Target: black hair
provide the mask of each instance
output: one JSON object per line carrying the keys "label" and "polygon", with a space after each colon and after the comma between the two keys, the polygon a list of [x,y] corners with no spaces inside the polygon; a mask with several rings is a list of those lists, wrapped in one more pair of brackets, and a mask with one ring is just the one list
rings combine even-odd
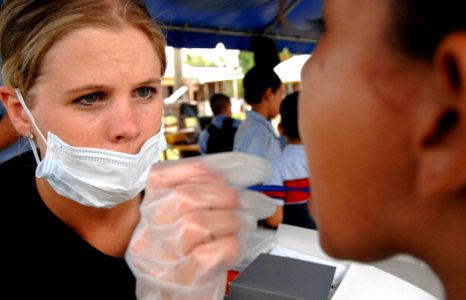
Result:
{"label": "black hair", "polygon": [[226,106],[231,105],[231,103],[230,98],[226,95],[221,93],[217,93],[212,95],[209,101],[213,114],[216,115],[221,114]]}
{"label": "black hair", "polygon": [[286,136],[291,139],[300,139],[298,127],[298,97],[299,93],[297,91],[287,95],[281,103],[280,107],[281,123],[283,129]]}
{"label": "black hair", "polygon": [[412,57],[424,59],[430,61],[433,57],[436,48],[441,40],[454,31],[466,30],[466,19],[465,15],[466,9],[466,1],[460,0],[447,0],[441,1],[435,0],[386,0],[391,4],[392,21],[394,24],[391,31],[391,39],[396,49],[398,49]]}
{"label": "black hair", "polygon": [[245,101],[249,104],[256,104],[261,103],[263,94],[265,93],[268,88],[271,88],[274,93],[279,89],[282,84],[281,80],[275,72],[272,67],[262,66],[258,66],[256,65],[248,71],[244,77],[243,81],[244,93]]}
{"label": "black hair", "polygon": [[274,67],[280,63],[280,59],[276,47],[275,42],[271,39],[267,37],[263,36],[254,36],[251,41],[251,49],[254,54],[254,64],[257,66],[263,66]]}

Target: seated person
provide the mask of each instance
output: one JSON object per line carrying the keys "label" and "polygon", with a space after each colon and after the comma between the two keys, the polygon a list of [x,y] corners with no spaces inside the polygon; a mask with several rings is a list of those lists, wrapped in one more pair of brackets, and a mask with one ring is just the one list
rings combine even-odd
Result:
{"label": "seated person", "polygon": [[229,151],[233,150],[234,135],[241,122],[240,120],[231,118],[232,114],[230,98],[224,94],[218,93],[211,96],[209,103],[214,116],[211,121],[211,122],[200,134],[198,142],[199,150],[201,154],[213,153]]}

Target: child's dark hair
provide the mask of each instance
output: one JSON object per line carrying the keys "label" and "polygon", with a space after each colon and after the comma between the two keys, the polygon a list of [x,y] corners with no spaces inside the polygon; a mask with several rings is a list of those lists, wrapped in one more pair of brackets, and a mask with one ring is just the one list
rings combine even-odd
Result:
{"label": "child's dark hair", "polygon": [[274,93],[279,89],[282,83],[280,79],[273,69],[272,67],[260,66],[256,65],[247,72],[243,80],[244,93],[245,101],[249,104],[256,104],[261,103],[263,94],[265,93],[268,88],[271,88]]}
{"label": "child's dark hair", "polygon": [[393,42],[395,48],[399,49],[412,57],[431,60],[438,43],[447,35],[455,31],[462,31],[466,30],[466,18],[465,16],[466,2],[457,0],[447,0],[440,2],[436,0],[394,0],[389,2],[391,6],[391,26],[389,39]]}
{"label": "child's dark hair", "polygon": [[299,92],[294,92],[287,95],[281,103],[280,107],[281,123],[283,129],[286,136],[290,139],[300,139],[298,127],[298,98]]}
{"label": "child's dark hair", "polygon": [[221,114],[226,106],[231,104],[230,98],[226,95],[221,93],[217,93],[212,95],[209,102],[210,104],[211,109],[214,115],[216,115]]}

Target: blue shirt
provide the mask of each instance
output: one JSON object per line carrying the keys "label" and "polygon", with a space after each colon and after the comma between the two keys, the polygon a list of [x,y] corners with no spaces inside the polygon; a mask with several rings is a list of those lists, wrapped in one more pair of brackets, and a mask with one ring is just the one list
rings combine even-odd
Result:
{"label": "blue shirt", "polygon": [[[22,137],[12,144],[0,151],[0,164],[7,160],[31,149],[29,143],[26,138]],[[6,116],[6,111],[3,105],[1,103],[0,106],[0,120],[5,114]]]}
{"label": "blue shirt", "polygon": [[[207,143],[210,135],[207,129],[207,128],[200,132],[198,141],[199,151],[202,155],[207,153]],[[217,127],[217,128],[221,128],[223,124],[223,122],[227,116],[223,114],[219,114],[221,115],[217,115],[212,118],[211,124]],[[233,119],[232,127],[237,128],[240,126],[241,122],[240,120],[234,119]]]}
{"label": "blue shirt", "polygon": [[255,111],[246,111],[246,119],[241,124],[236,132],[233,151],[258,155],[270,161],[272,161],[280,156],[281,152],[281,146],[278,135],[271,122]]}

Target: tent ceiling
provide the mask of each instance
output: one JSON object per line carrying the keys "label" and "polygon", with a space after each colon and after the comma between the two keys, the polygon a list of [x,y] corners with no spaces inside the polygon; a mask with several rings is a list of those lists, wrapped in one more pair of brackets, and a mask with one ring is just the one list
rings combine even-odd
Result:
{"label": "tent ceiling", "polygon": [[318,36],[318,23],[314,22],[321,18],[322,0],[174,0],[145,0],[150,12],[155,19],[162,23],[167,35],[167,43],[171,46],[181,48],[214,48],[217,43],[222,42],[229,49],[250,50],[250,38],[256,35],[268,36],[275,41],[278,51],[286,47],[293,53],[310,53],[314,47]]}
{"label": "tent ceiling", "polygon": [[322,0],[143,0],[154,18],[163,24],[167,37],[167,45],[179,48],[215,48],[216,44],[222,42],[229,49],[250,50],[250,43],[251,37],[257,35],[268,36],[275,41],[278,51],[286,47],[293,53],[309,54],[315,46],[317,35],[315,21],[321,18]]}

